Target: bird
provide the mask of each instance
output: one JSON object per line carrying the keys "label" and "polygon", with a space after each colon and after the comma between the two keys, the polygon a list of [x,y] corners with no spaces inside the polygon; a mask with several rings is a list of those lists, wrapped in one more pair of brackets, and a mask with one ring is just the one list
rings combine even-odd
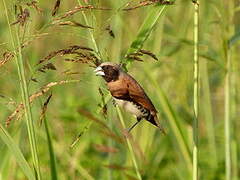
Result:
{"label": "bird", "polygon": [[98,65],[94,71],[97,76],[102,76],[106,82],[108,89],[117,105],[122,108],[136,117],[137,122],[131,126],[128,130],[129,133],[143,118],[152,124],[157,127],[165,134],[164,129],[160,125],[158,121],[157,115],[157,111],[152,102],[143,89],[139,83],[129,74],[122,69],[121,65],[111,62],[104,62]]}

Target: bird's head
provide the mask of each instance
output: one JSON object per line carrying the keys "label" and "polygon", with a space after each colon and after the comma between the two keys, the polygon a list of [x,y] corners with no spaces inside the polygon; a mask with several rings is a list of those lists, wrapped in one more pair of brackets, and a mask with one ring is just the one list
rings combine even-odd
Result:
{"label": "bird's head", "polygon": [[105,62],[101,64],[94,70],[94,71],[96,75],[101,76],[107,81],[105,82],[109,82],[117,80],[119,76],[120,70],[121,72],[121,67],[117,64],[110,62]]}

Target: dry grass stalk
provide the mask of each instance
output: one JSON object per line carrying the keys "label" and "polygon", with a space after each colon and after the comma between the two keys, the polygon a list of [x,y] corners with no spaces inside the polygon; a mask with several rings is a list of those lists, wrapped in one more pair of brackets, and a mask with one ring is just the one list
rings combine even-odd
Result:
{"label": "dry grass stalk", "polygon": [[[76,57],[70,59],[68,58],[64,59],[65,61],[70,62],[80,63],[85,64],[89,64],[93,63],[94,64],[93,67],[95,67],[99,65],[100,63],[100,61],[94,54],[90,53],[80,53],[78,52]],[[91,65],[90,65],[91,67],[93,66]]]}
{"label": "dry grass stalk", "polygon": [[79,27],[93,29],[93,27],[85,25],[82,24],[74,21],[70,21],[58,22],[54,21],[53,24],[56,24],[62,26],[66,26],[66,25],[70,26]]}
{"label": "dry grass stalk", "polygon": [[126,58],[138,61],[142,61],[144,60],[139,57],[140,56],[147,55],[156,60],[158,60],[157,56],[153,53],[147,50],[142,49],[138,50],[139,51],[133,53],[127,54]]}
{"label": "dry grass stalk", "polygon": [[106,125],[107,124],[97,118],[88,111],[80,108],[79,107],[78,111],[80,114],[88,118],[88,119],[93,121],[97,123],[103,127],[109,130],[110,131],[109,127]]}
{"label": "dry grass stalk", "polygon": [[60,6],[61,1],[59,0],[57,0],[55,3],[52,13],[52,16],[55,16]]}
{"label": "dry grass stalk", "polygon": [[39,13],[42,13],[44,11],[42,9],[38,7],[37,3],[39,2],[36,1],[32,1],[28,3],[26,3],[27,6],[32,7],[35,9],[37,9],[35,10]]}
{"label": "dry grass stalk", "polygon": [[101,128],[100,133],[101,133],[107,137],[111,138],[112,139],[121,144],[124,144],[125,142],[123,138],[118,136],[111,131],[106,131],[102,129]]}
{"label": "dry grass stalk", "polygon": [[[31,103],[37,98],[43,95],[50,90],[51,87],[58,85],[60,85],[68,83],[75,83],[81,81],[79,80],[61,80],[63,81],[55,82],[51,82],[44,86],[38,91],[30,96],[29,98],[29,102]],[[17,116],[18,114],[24,110],[24,106],[23,103],[20,103],[12,114],[9,116],[8,117],[6,121],[6,126],[9,126],[13,118]]]}
{"label": "dry grass stalk", "polygon": [[151,57],[156,60],[158,60],[158,57],[157,59],[156,55],[149,51],[148,50],[140,49],[139,52],[143,54],[145,54]]}
{"label": "dry grass stalk", "polygon": [[[93,121],[94,122],[98,123],[100,126],[104,127],[105,130],[104,130],[101,128],[100,132],[109,137],[110,137],[115,140],[119,143],[123,144],[124,140],[120,137],[119,137],[111,131],[111,129],[106,125],[107,124],[97,118],[88,111],[85,110],[81,108],[79,108],[78,111],[80,114],[88,118],[88,119]],[[88,126],[86,126],[79,134],[77,137],[70,146],[70,148],[73,148],[77,143],[80,139],[83,134],[88,130]]]}
{"label": "dry grass stalk", "polygon": [[147,0],[143,1],[140,1],[138,5],[135,6],[122,9],[124,11],[128,11],[140,8],[146,6],[152,5],[154,4],[158,4],[156,3],[163,5],[171,5],[175,2],[172,1],[162,0]]}
{"label": "dry grass stalk", "polygon": [[128,59],[134,60],[137,61],[143,62],[143,59],[142,59],[133,53],[129,54],[125,57]]}
{"label": "dry grass stalk", "polygon": [[3,59],[0,60],[0,67],[7,63],[9,61],[14,57],[14,54],[10,52],[7,52],[7,51],[3,53]]}
{"label": "dry grass stalk", "polygon": [[[74,58],[68,59],[70,58],[65,59],[65,61],[74,62],[78,62],[82,63],[89,64],[93,63],[95,68],[97,66],[100,64],[101,64],[101,60],[100,60],[92,53],[93,49],[87,47],[75,45],[73,45],[68,48],[64,49],[62,49],[55,51],[52,52],[45,57],[39,61],[37,65],[38,65],[50,60],[55,57],[58,56],[71,55],[69,54],[76,55]],[[80,49],[81,51],[81,52],[79,51]]]}
{"label": "dry grass stalk", "polygon": [[71,16],[80,11],[87,10],[112,10],[108,8],[99,7],[95,7],[91,5],[86,5],[88,6],[77,6],[73,9],[69,11],[68,11],[62,16],[54,20],[60,20],[68,17]]}
{"label": "dry grass stalk", "polygon": [[94,147],[97,151],[107,153],[116,153],[120,151],[116,148],[108,146],[97,144],[95,144]]}
{"label": "dry grass stalk", "polygon": [[70,47],[65,49],[61,49],[56,51],[51,52],[50,54],[39,61],[38,64],[40,64],[46,61],[48,61],[54,57],[58,56],[62,56],[68,54],[80,54],[80,53],[76,51],[80,49],[82,50],[93,51],[93,49],[86,47],[75,45],[74,46],[70,46]]}
{"label": "dry grass stalk", "polygon": [[28,9],[26,8],[23,10],[21,6],[19,6],[20,13],[17,15],[17,20],[10,25],[14,25],[19,24],[22,26],[24,26],[24,25],[27,21],[30,16],[30,13]]}
{"label": "dry grass stalk", "polygon": [[[78,111],[80,114],[86,117],[90,120],[92,120],[92,121],[97,123],[98,124],[102,127],[104,127],[100,129],[100,132],[106,136],[111,138],[118,142],[119,143],[123,144],[124,142],[124,140],[120,137],[113,133],[109,127],[108,127],[106,123],[97,118],[92,114],[88,111],[81,108],[79,108]],[[75,146],[75,145],[78,141],[81,135],[82,136],[86,130],[83,130],[79,135],[77,139],[72,143],[71,147]]]}
{"label": "dry grass stalk", "polygon": [[46,73],[44,72],[47,70],[57,70],[56,67],[51,63],[47,63],[49,64],[43,65],[40,69],[39,67],[38,71]]}

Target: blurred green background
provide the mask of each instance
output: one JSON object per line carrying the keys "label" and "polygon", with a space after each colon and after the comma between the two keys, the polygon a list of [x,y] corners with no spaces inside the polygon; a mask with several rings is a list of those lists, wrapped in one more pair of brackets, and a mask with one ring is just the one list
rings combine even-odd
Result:
{"label": "blurred green background", "polygon": [[[29,95],[36,93],[46,84],[63,80],[79,80],[79,82],[62,84],[54,86],[45,94],[35,99],[31,105],[36,137],[40,170],[42,179],[127,179],[131,180],[139,179],[138,172],[142,179],[151,180],[160,179],[164,180],[191,179],[192,173],[192,138],[193,134],[192,123],[194,118],[193,105],[193,22],[194,5],[190,0],[175,1],[173,5],[161,5],[157,3],[128,11],[123,11],[122,8],[137,6],[140,1],[119,0],[74,0],[62,1],[55,17],[51,16],[56,1],[40,1],[33,5],[29,5],[27,0],[11,1],[2,0],[0,4],[0,60],[4,60],[3,53],[18,51],[13,48],[7,17],[10,24],[16,21],[20,6],[29,10],[29,16],[22,27],[19,23],[10,26],[16,47],[18,38],[21,44],[26,43],[21,52]],[[239,167],[240,153],[238,128],[240,127],[239,114],[239,56],[240,48],[238,40],[240,36],[240,0],[201,0],[200,4],[199,29],[200,84],[199,143],[199,179],[208,180],[218,180],[225,179],[225,154],[224,117],[226,113],[225,93],[230,94],[229,102],[231,162],[232,179],[239,180]],[[127,128],[131,126],[135,121],[134,117],[124,112],[117,113],[116,109],[112,104],[103,80],[93,74],[93,68],[86,64],[63,61],[67,58],[74,58],[74,55],[58,56],[48,61],[55,65],[56,70],[48,70],[44,73],[37,70],[42,66],[36,64],[51,52],[67,48],[72,45],[77,45],[89,47],[100,52],[95,54],[104,61],[122,62],[133,41],[139,39],[138,32],[142,30],[141,26],[154,11],[158,11],[153,29],[145,41],[140,44],[142,48],[150,51],[158,57],[158,62],[147,56],[141,57],[145,62],[134,61],[128,69],[129,73],[142,85],[159,112],[159,118],[167,132],[166,137],[148,122],[143,121],[131,132],[132,136],[127,141],[122,132],[124,128],[119,118],[122,114]],[[16,60],[13,58],[3,65],[0,64],[0,115],[1,130],[0,147],[0,180],[13,179],[26,179],[23,163],[18,161],[19,153],[23,155],[32,170],[33,164],[28,137],[28,127],[22,110],[12,121],[7,129],[4,123],[22,101],[21,92]],[[60,21],[64,22],[69,21],[91,26],[93,29],[84,28],[77,26],[68,26],[52,25],[51,22],[77,6],[90,4],[96,7],[110,8],[112,10],[90,10],[80,11]],[[40,118],[43,104],[51,92],[52,97],[47,107],[44,120],[40,124]],[[226,92],[227,57],[231,58],[229,91]],[[98,88],[102,89],[107,106],[107,114],[103,114],[102,107],[103,100]],[[71,148],[72,142],[80,135],[78,142]],[[3,135],[6,130],[10,137],[6,140]],[[111,36],[107,27],[111,29],[115,36]],[[15,149],[22,150],[16,153]],[[6,142],[10,143],[9,149]]]}

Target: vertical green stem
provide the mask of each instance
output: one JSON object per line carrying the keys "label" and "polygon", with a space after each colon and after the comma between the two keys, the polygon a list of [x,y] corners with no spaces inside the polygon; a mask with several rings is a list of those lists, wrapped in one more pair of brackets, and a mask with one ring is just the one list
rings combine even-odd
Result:
{"label": "vertical green stem", "polygon": [[218,164],[217,149],[215,136],[214,121],[212,112],[211,95],[209,84],[208,67],[208,62],[205,60],[204,60],[200,62],[200,66],[201,82],[202,84],[201,88],[203,93],[202,102],[201,104],[203,105],[202,107],[205,114],[205,118],[206,128],[208,136],[209,143],[209,155],[211,155],[212,156],[211,161],[208,161],[211,163],[212,167],[217,168]]}
{"label": "vertical green stem", "polygon": [[225,112],[224,122],[225,128],[225,179],[227,180],[231,180],[233,179],[232,174],[231,149],[231,117],[232,119],[231,112],[231,101],[232,93],[231,95],[232,87],[231,81],[232,75],[232,65],[231,58],[232,60],[231,54],[231,50],[229,45],[228,42],[229,37],[231,36],[234,31],[233,30],[232,22],[234,14],[232,10],[234,9],[234,2],[230,0],[227,4],[227,11],[225,27],[226,29],[224,42],[225,48],[226,67],[225,86],[225,104],[224,102]]}
{"label": "vertical green stem", "polygon": [[227,52],[227,64],[225,82],[225,166],[226,180],[231,180],[231,159],[230,140],[231,142],[230,135],[230,77],[231,59],[230,54],[230,50],[228,47]]}
{"label": "vertical green stem", "polygon": [[[129,139],[127,137],[126,139],[127,143],[131,156],[133,163],[133,164],[135,168],[136,173],[139,180],[142,180],[141,174],[140,174],[138,165],[136,159],[133,149],[132,145],[131,144]],[[119,108],[117,106],[117,112],[122,125],[125,130],[126,128],[126,127],[121,113]]]}
{"label": "vertical green stem", "polygon": [[[97,45],[96,41],[92,32],[92,30],[88,29],[89,34],[93,45],[94,47],[94,49],[99,57],[100,59],[101,55],[99,49]],[[82,11],[82,14],[84,18],[84,20],[87,26],[89,26],[89,24],[86,14],[85,15],[84,11]],[[77,0],[79,5],[81,6],[82,5],[80,1],[81,0]]]}
{"label": "vertical green stem", "polygon": [[25,73],[23,60],[21,46],[20,40],[17,29],[16,32],[16,38],[17,44],[15,44],[14,39],[13,33],[10,26],[10,22],[6,4],[4,0],[3,1],[6,17],[8,23],[10,36],[11,38],[12,47],[15,53],[18,72],[22,97],[23,102],[25,109],[25,116],[27,123],[27,128],[29,139],[30,146],[32,158],[33,158],[33,162],[34,170],[36,174],[36,179],[40,180],[41,178],[40,173],[39,160],[38,162],[37,150],[35,132],[34,128],[32,114],[29,99],[29,95],[26,78]]}
{"label": "vertical green stem", "polygon": [[231,158],[232,162],[232,179],[234,180],[238,180],[239,178],[238,171],[239,173],[238,164],[238,148],[237,143],[235,140],[231,142],[231,154],[232,160]]}
{"label": "vertical green stem", "polygon": [[197,180],[198,178],[198,127],[199,109],[199,90],[200,86],[199,81],[199,63],[198,50],[199,46],[198,42],[199,30],[199,5],[198,1],[194,1],[194,10],[195,8],[194,15],[194,113],[193,132],[193,180]]}

